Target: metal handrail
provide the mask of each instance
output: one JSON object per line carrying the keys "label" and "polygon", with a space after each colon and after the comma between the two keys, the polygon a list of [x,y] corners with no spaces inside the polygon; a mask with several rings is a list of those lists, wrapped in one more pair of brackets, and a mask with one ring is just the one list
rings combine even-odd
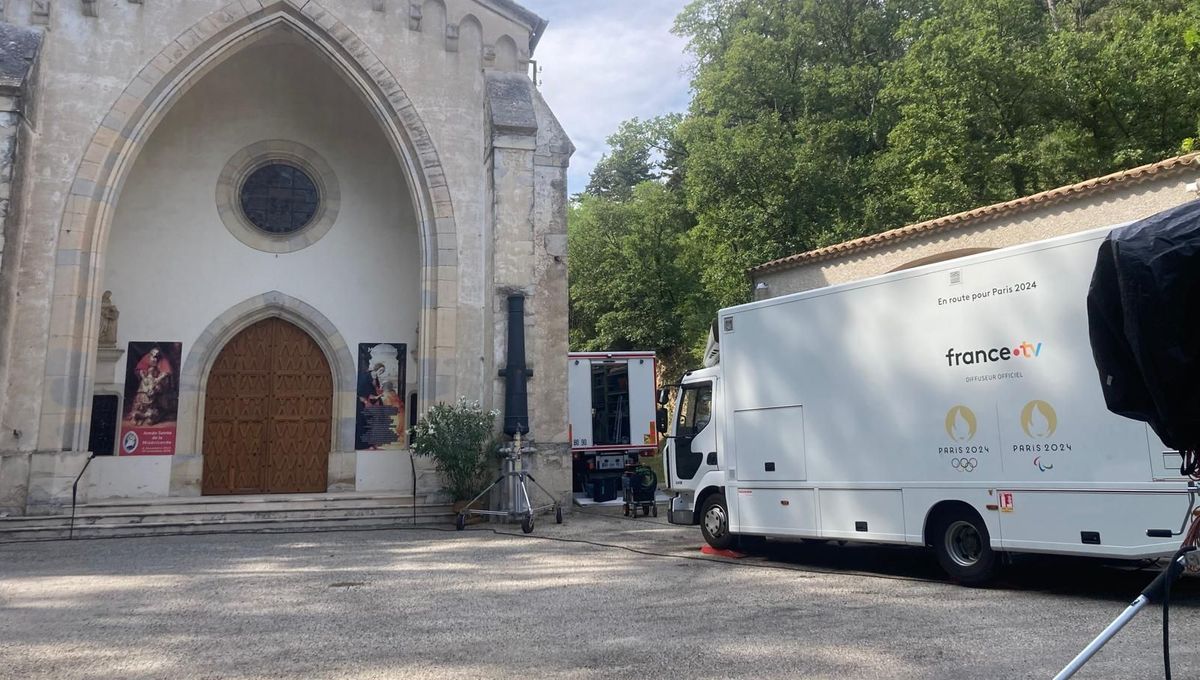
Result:
{"label": "metal handrail", "polygon": [[72,496],[71,515],[68,539],[73,541],[73,530],[75,521],[76,511],[77,487],[81,478],[93,459],[96,457],[96,453],[91,453],[85,463],[85,464],[78,474],[73,483],[72,490]]}

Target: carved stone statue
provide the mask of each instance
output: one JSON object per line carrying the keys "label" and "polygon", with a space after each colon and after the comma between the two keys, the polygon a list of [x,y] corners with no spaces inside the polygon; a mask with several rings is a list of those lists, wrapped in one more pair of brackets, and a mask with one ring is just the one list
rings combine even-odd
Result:
{"label": "carved stone statue", "polygon": [[108,348],[115,348],[117,341],[117,326],[119,311],[113,303],[111,291],[104,291],[102,298],[100,316],[101,315],[98,346]]}

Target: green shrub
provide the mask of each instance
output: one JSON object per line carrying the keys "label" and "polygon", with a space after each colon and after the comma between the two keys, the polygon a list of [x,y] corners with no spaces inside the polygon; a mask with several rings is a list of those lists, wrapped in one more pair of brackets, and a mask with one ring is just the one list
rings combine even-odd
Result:
{"label": "green shrub", "polygon": [[462,396],[455,404],[440,403],[433,405],[414,427],[412,449],[416,455],[433,459],[447,491],[455,501],[470,500],[487,486],[495,472],[495,444],[493,428],[498,411],[483,411],[478,402],[469,402]]}

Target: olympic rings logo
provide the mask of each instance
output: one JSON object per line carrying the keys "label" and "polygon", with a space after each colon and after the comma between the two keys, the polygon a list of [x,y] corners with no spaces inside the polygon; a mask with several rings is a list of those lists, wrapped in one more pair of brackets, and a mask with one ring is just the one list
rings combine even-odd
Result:
{"label": "olympic rings logo", "polygon": [[951,461],[952,467],[964,472],[971,472],[978,467],[978,460],[975,458],[956,458]]}

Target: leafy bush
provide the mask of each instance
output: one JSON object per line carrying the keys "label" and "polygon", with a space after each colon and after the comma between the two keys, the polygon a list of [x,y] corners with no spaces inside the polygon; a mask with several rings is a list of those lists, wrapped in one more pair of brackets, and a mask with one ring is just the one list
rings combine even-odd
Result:
{"label": "leafy bush", "polygon": [[433,458],[447,490],[455,501],[469,500],[485,488],[495,471],[493,427],[498,411],[483,411],[478,402],[468,402],[464,396],[454,404],[440,403],[433,405],[414,428],[412,449],[416,455]]}

